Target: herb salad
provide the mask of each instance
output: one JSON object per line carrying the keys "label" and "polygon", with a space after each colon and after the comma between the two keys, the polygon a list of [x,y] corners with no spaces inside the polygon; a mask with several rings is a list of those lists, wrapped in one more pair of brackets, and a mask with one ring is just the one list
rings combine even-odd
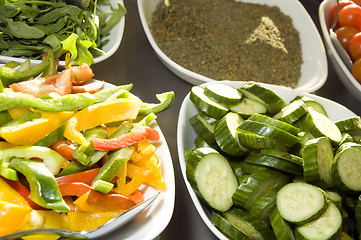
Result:
{"label": "herb salad", "polygon": [[64,60],[66,52],[70,52],[71,55],[70,60],[79,64],[84,63],[91,64],[95,56],[105,55],[102,49],[109,41],[104,38],[109,35],[111,30],[116,26],[126,13],[126,10],[120,2],[116,2],[116,6],[112,5],[111,1],[106,0],[92,1],[67,1],[55,0],[51,1],[9,0],[0,0],[0,51],[1,55],[11,57],[22,57],[36,59],[41,59],[43,54],[47,48],[51,48],[55,54],[55,57]]}

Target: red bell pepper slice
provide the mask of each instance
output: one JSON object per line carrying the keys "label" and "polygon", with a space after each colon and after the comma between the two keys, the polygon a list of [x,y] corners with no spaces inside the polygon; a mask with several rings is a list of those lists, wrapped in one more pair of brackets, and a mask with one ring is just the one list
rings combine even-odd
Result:
{"label": "red bell pepper slice", "polygon": [[101,168],[95,168],[89,170],[77,173],[71,174],[64,176],[56,178],[56,180],[59,186],[60,185],[66,183],[72,183],[77,182],[84,183],[90,186],[95,177],[98,173],[100,169]]}
{"label": "red bell pepper slice", "polygon": [[95,149],[99,150],[108,151],[122,148],[127,147],[140,141],[144,139],[147,139],[151,141],[158,141],[160,137],[159,138],[159,134],[156,130],[151,128],[147,126],[143,126],[139,125],[139,126],[134,127],[131,132],[119,136],[115,138],[110,139],[92,138],[90,139],[93,143]]}
{"label": "red bell pepper slice", "polygon": [[136,205],[134,201],[129,198],[122,195],[113,193],[109,194],[104,194],[96,191],[92,189],[89,194],[87,199],[87,203],[93,205],[103,205],[110,209],[128,209]]}
{"label": "red bell pepper slice", "polygon": [[64,183],[58,184],[62,196],[75,196],[79,197],[86,193],[92,189],[89,185],[81,182],[66,182],[68,183]]}
{"label": "red bell pepper slice", "polygon": [[135,204],[137,204],[141,203],[144,199],[143,192],[139,190],[136,190],[135,192],[128,196],[128,198],[135,202]]}

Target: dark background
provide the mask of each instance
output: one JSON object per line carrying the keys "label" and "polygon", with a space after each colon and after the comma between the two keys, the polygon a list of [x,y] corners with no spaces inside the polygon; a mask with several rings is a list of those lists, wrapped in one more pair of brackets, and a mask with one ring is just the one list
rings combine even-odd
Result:
{"label": "dark background", "polygon": [[[160,235],[159,239],[217,239],[204,223],[195,208],[187,191],[181,172],[177,152],[176,129],[179,110],[183,99],[190,90],[192,85],[178,77],[165,67],[156,55],[148,41],[142,27],[138,11],[137,0],[125,0],[124,3],[127,10],[125,21],[125,30],[121,44],[116,53],[108,59],[93,66],[96,79],[103,80],[117,85],[129,83],[133,83],[134,85],[132,92],[147,102],[157,102],[154,94],[169,91],[175,91],[175,100],[170,109],[158,114],[157,122],[160,126],[169,146],[172,157],[174,168],[176,189],[174,213],[170,222],[166,229]],[[319,90],[315,94],[335,101],[345,106],[358,115],[361,115],[360,103],[345,87],[334,71],[329,59],[328,73],[328,77],[324,86]],[[312,18],[322,37],[318,16],[319,0],[300,0]]]}

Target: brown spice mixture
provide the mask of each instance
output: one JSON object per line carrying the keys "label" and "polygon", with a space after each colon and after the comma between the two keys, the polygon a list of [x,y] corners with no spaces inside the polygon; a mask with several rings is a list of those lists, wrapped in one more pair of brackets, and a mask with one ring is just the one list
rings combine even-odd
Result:
{"label": "brown spice mixture", "polygon": [[152,16],[151,31],[154,38],[159,47],[167,56],[178,64],[189,70],[216,80],[249,81],[254,81],[282,85],[290,87],[296,87],[301,74],[302,55],[299,34],[292,24],[292,19],[281,12],[279,8],[264,5],[238,2],[231,0],[178,0],[170,1],[170,6],[166,8],[162,0]]}

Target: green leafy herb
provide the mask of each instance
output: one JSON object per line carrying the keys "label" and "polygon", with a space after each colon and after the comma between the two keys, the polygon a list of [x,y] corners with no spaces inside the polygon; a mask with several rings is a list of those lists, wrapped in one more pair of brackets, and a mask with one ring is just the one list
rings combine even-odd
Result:
{"label": "green leafy herb", "polygon": [[[122,4],[117,1],[117,8],[113,7],[108,0],[18,0],[0,0],[0,54],[13,57],[22,57],[36,59],[41,59],[46,49],[51,48],[55,58],[64,59],[67,52],[71,55],[70,60],[79,64],[84,63],[91,64],[95,56],[104,54],[102,47],[109,41],[104,39],[121,19],[126,14],[126,10]],[[111,9],[106,11],[103,9]]]}

